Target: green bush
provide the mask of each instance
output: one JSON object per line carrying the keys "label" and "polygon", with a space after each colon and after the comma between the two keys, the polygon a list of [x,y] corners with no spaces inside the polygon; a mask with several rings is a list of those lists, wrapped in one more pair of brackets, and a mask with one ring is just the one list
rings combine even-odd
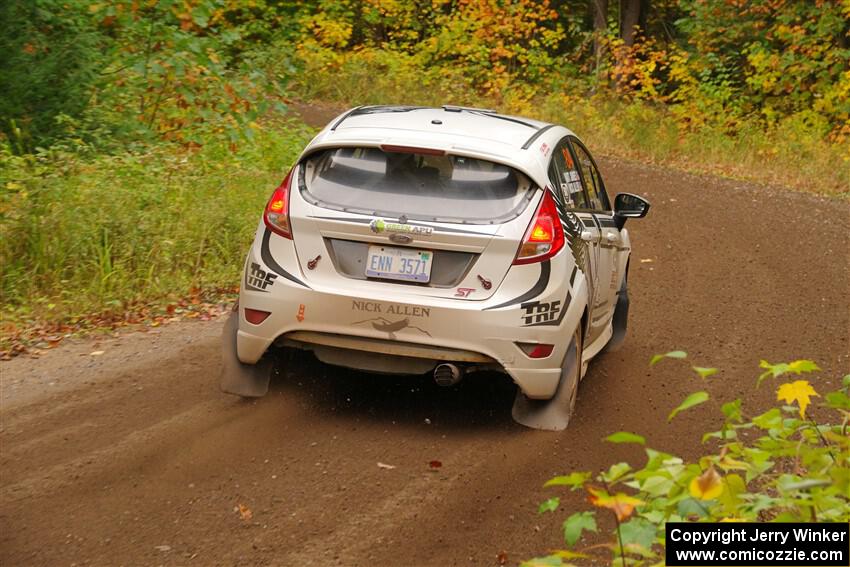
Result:
{"label": "green bush", "polygon": [[[755,521],[768,522],[850,522],[850,396],[850,375],[846,375],[840,390],[820,395],[807,380],[793,380],[777,387],[777,400],[785,404],[752,414],[739,399],[722,404],[724,419],[719,430],[705,433],[702,440],[710,449],[703,457],[690,462],[671,454],[646,448],[647,461],[639,468],[622,461],[599,473],[575,472],[549,480],[544,486],[586,491],[594,509],[574,512],[562,523],[566,549],[523,563],[524,567],[565,565],[564,560],[589,558],[592,551],[577,547],[584,532],[598,532],[597,509],[612,516],[616,528],[606,544],[592,547],[612,550],[608,561],[634,565],[655,564],[664,557],[665,522]],[[806,359],[773,365],[763,360],[757,385],[768,379],[820,371],[816,364]],[[704,390],[690,395],[668,415],[671,421],[679,413],[710,399]],[[646,445],[646,439],[638,434],[620,431],[605,438],[608,442]],[[560,506],[558,496],[541,503],[540,512],[553,512]],[[651,365],[665,358],[686,359],[686,352],[675,351],[652,358]],[[716,368],[692,367],[701,380],[709,380]]]}
{"label": "green bush", "polygon": [[93,86],[104,63],[103,48],[110,40],[100,33],[84,5],[79,2],[64,2],[60,0],[10,1],[0,3],[0,50],[4,61],[0,68],[0,131],[12,142],[17,153],[33,150],[37,144],[46,146],[67,133],[64,122],[56,119],[62,116],[80,119],[90,104]]}
{"label": "green bush", "polygon": [[186,295],[190,289],[237,285],[244,255],[266,199],[313,132],[296,121],[282,119],[265,123],[252,142],[245,143],[234,153],[229,143],[208,144],[195,151],[176,151],[173,146],[161,144],[145,152],[88,158],[68,149],[55,149],[30,156],[14,156],[7,150],[0,155],[0,273],[4,320],[37,318],[52,321],[114,309],[136,301],[148,302],[174,295]]}

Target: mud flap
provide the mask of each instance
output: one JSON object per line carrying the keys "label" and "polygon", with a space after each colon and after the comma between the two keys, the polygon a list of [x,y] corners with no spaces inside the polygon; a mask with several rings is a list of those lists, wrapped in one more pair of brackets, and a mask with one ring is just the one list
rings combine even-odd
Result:
{"label": "mud flap", "polygon": [[222,367],[220,379],[220,387],[223,392],[238,395],[244,397],[262,397],[267,393],[272,369],[272,362],[268,356],[264,356],[254,365],[242,363],[237,357],[236,342],[238,327],[238,311],[232,311],[225,325],[222,336]]}
{"label": "mud flap", "polygon": [[576,339],[572,340],[565,357],[560,380],[554,396],[547,400],[533,400],[526,397],[518,387],[512,411],[513,419],[520,424],[535,429],[558,431],[564,430],[568,425],[574,408],[578,385],[577,358]]}
{"label": "mud flap", "polygon": [[626,335],[629,309],[629,302],[628,291],[625,280],[619,292],[616,307],[612,319],[612,327],[613,333],[611,338],[604,348],[603,352],[613,352],[619,349],[623,343]]}

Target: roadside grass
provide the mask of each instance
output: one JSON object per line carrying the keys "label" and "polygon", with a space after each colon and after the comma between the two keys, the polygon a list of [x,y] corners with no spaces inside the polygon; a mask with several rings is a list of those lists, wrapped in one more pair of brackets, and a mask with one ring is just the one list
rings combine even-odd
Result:
{"label": "roadside grass", "polygon": [[360,104],[469,105],[525,115],[564,124],[585,140],[595,152],[695,172],[704,173],[842,198],[850,198],[850,140],[840,144],[827,142],[824,138],[830,127],[802,115],[788,116],[767,130],[753,119],[722,127],[704,123],[697,125],[682,107],[676,110],[638,100],[622,101],[603,94],[584,96],[570,94],[571,86],[555,79],[548,93],[539,88],[536,95],[519,87],[505,92],[498,98],[481,98],[460,71],[449,68],[423,68],[415,57],[378,50],[365,50],[328,61],[324,56],[301,52],[304,70],[295,77],[291,87],[300,98],[353,106]]}
{"label": "roadside grass", "polygon": [[238,284],[242,263],[265,201],[314,131],[290,117],[270,118],[251,140],[234,150],[224,143],[186,150],[163,144],[142,152],[87,158],[68,152],[21,158],[4,155],[0,172],[0,273],[2,277],[2,335],[8,336],[39,321],[73,323],[96,314],[121,313],[137,305],[161,305],[182,298],[225,290]]}

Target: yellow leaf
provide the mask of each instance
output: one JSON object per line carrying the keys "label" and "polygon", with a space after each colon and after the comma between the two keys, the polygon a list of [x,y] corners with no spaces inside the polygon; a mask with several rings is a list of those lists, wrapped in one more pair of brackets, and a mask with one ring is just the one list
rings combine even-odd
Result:
{"label": "yellow leaf", "polygon": [[777,391],[777,400],[783,400],[788,403],[798,402],[801,417],[805,419],[805,412],[807,407],[810,403],[810,397],[819,395],[806,380],[799,380],[792,383],[787,383],[780,386]]}
{"label": "yellow leaf", "polygon": [[689,491],[692,497],[702,500],[711,500],[716,498],[722,494],[723,490],[722,478],[713,467],[710,467],[699,476],[694,478],[690,483],[689,487]]}
{"label": "yellow leaf", "polygon": [[612,510],[620,522],[626,519],[633,513],[634,507],[645,503],[638,499],[622,493],[618,493],[614,495],[610,495],[605,491],[587,487],[591,495],[589,501],[595,506]]}

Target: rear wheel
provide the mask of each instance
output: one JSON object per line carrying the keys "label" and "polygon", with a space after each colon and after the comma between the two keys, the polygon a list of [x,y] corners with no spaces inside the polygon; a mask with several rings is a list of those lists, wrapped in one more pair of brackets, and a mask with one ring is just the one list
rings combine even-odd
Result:
{"label": "rear wheel", "polygon": [[555,393],[549,400],[533,400],[526,397],[519,389],[512,410],[512,415],[515,421],[530,428],[559,431],[566,428],[574,412],[579,384],[582,374],[583,331],[580,324],[574,333],[563,362],[560,380]]}

